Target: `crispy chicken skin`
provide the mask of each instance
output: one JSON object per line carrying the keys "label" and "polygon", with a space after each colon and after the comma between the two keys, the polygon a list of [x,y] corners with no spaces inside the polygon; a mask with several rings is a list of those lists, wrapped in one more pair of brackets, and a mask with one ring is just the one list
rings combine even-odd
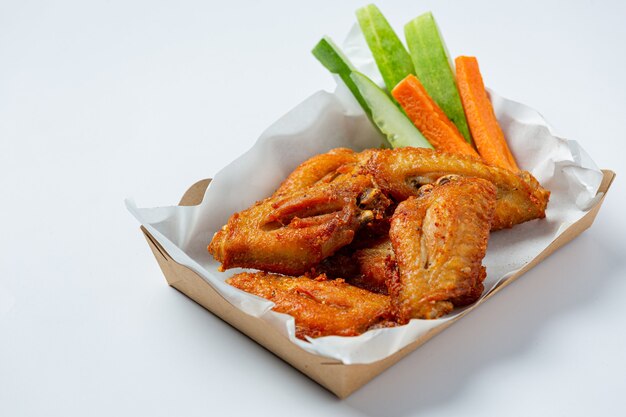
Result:
{"label": "crispy chicken skin", "polygon": [[448,314],[456,306],[466,305],[474,301],[482,294],[483,288],[482,282],[486,276],[485,269],[481,264],[486,252],[488,236],[496,205],[496,188],[491,182],[477,178],[451,176],[439,179],[437,184],[424,186],[417,197],[410,197],[398,205],[391,222],[390,237],[395,255],[396,268],[390,268],[389,285],[393,308],[400,323],[407,323],[411,318],[432,319]]}
{"label": "crispy chicken skin", "polygon": [[306,277],[290,277],[262,272],[240,273],[228,279],[227,283],[247,292],[254,294],[272,301],[276,304],[272,310],[294,316],[297,337],[301,338],[305,336],[316,337],[332,335],[349,336],[358,335],[373,327],[384,325],[390,316],[390,304],[388,296],[373,293],[350,285],[341,280],[327,280],[323,274],[314,279]]}
{"label": "crispy chicken skin", "polygon": [[537,180],[528,172],[515,173],[501,168],[484,164],[474,159],[458,155],[454,155],[421,148],[404,148],[392,150],[380,150],[371,153],[371,157],[365,164],[364,171],[372,175],[380,188],[398,201],[402,201],[416,194],[420,186],[432,183],[440,177],[450,174],[481,178],[492,182],[497,188],[497,201],[492,230],[507,228],[532,219],[544,218],[550,192],[541,187]]}
{"label": "crispy chicken skin", "polygon": [[[321,156],[315,157],[301,165],[281,186],[274,195],[231,217],[226,225],[216,233],[208,247],[208,251],[221,263],[222,270],[235,267],[252,268],[290,275],[302,275],[321,261],[352,241],[356,232],[362,225],[371,223],[382,217],[391,202],[374,184],[370,175],[359,174],[360,168],[350,159],[348,164],[338,164],[353,151],[340,150],[329,152],[328,164],[316,177],[315,173],[322,161]],[[340,165],[328,174],[322,174],[329,166],[334,167]],[[339,154],[341,161],[334,161]]]}
{"label": "crispy chicken skin", "polygon": [[209,252],[221,263],[223,270],[235,267],[253,268],[292,275],[302,274],[340,248],[350,243],[359,225],[359,210],[357,206],[357,197],[372,183],[362,176],[349,187],[338,187],[331,185],[298,191],[281,198],[268,198],[239,213],[235,213],[221,230],[217,232],[208,247]]}
{"label": "crispy chicken skin", "polygon": [[275,195],[286,195],[303,189],[311,186],[324,179],[329,179],[329,174],[333,175],[341,166],[353,164],[357,161],[357,154],[352,150],[345,148],[337,148],[325,153],[314,156],[301,164],[285,179],[275,193]]}

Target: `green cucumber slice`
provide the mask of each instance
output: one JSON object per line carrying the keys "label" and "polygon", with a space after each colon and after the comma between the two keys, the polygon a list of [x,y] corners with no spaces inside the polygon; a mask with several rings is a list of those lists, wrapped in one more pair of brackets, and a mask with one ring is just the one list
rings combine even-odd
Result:
{"label": "green cucumber slice", "polygon": [[360,93],[372,111],[372,119],[374,123],[387,138],[393,148],[398,148],[410,146],[415,147],[432,148],[432,146],[419,131],[403,112],[397,106],[387,94],[371,80],[360,72],[355,71],[350,75]]}
{"label": "green cucumber slice", "polygon": [[354,96],[370,119],[372,113],[367,103],[362,96],[350,76],[355,69],[353,65],[337,45],[329,37],[324,36],[312,50],[313,55],[318,59],[318,61],[332,73],[337,74],[343,81]]}
{"label": "green cucumber slice", "polygon": [[467,142],[473,144],[457,87],[454,73],[447,49],[437,24],[431,12],[426,12],[405,25],[405,35],[414,66],[415,73],[431,97],[457,127]]}
{"label": "green cucumber slice", "polygon": [[402,80],[408,75],[415,73],[411,57],[407,51],[399,38],[384,16],[375,5],[371,4],[357,10],[356,14],[358,22],[389,92]]}

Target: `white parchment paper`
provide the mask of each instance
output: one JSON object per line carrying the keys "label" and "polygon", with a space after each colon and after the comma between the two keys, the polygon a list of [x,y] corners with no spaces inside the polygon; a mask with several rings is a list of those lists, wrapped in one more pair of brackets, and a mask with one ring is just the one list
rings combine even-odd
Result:
{"label": "white parchment paper", "polygon": [[[379,146],[382,140],[346,87],[339,81],[335,93],[320,91],[305,100],[267,129],[252,148],[218,173],[211,183],[200,205],[191,207],[138,208],[132,200],[126,200],[127,208],[162,246],[175,261],[194,270],[231,303],[245,312],[269,322],[294,343],[312,353],[339,360],[346,364],[369,363],[382,359],[396,352],[430,330],[463,311],[459,311],[437,320],[413,320],[407,325],[394,328],[372,330],[356,337],[329,336],[305,341],[296,338],[293,317],[271,311],[273,303],[234,288],[225,283],[225,279],[242,270],[236,269],[221,273],[217,271],[218,264],[208,253],[206,248],[213,235],[233,214],[272,194],[284,178],[300,163],[310,157],[337,147],[346,147],[358,150]],[[552,192],[545,219],[528,222],[510,229],[492,233],[484,263],[487,268],[484,296],[501,281],[514,273],[535,257],[570,225],[580,219],[598,198],[597,191],[602,179],[602,173],[576,142],[557,137],[539,113],[524,105],[504,98],[490,91],[491,100],[508,142],[521,168],[529,171],[548,189]],[[345,52],[359,69],[381,84],[381,79],[360,31],[355,25],[344,45]]]}

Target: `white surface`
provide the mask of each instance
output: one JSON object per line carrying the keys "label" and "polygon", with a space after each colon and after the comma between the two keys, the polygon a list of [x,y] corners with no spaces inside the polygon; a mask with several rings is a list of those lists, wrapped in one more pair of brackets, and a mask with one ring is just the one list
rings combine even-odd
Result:
{"label": "white surface", "polygon": [[[134,195],[141,206],[173,204],[196,179],[208,177],[249,147],[265,127],[316,89],[333,87],[333,80],[308,52],[323,33],[343,39],[361,2],[272,2],[220,5],[184,2],[168,6],[147,2],[76,2],[0,4],[0,185],[4,221],[0,254],[0,416],[160,415],[353,415],[358,416],[467,415],[617,415],[622,411],[626,369],[626,302],[626,228],[622,211],[626,198],[620,175],[592,228],[503,292],[342,402],[224,323],[167,286],[132,217],[124,210],[123,198]],[[425,10],[434,10],[453,55],[476,54],[488,84],[501,94],[539,109],[561,135],[578,140],[600,166],[622,171],[625,150],[626,83],[623,78],[626,5],[617,3],[525,1],[517,3],[377,2],[396,27]],[[145,148],[154,142],[163,145],[149,157],[171,168],[164,171],[146,163]],[[77,206],[86,202],[92,206],[87,215],[77,215]]]}

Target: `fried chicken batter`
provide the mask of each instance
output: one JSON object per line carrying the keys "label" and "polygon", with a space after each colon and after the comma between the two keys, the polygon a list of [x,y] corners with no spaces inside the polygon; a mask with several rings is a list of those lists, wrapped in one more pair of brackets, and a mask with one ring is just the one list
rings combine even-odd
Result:
{"label": "fried chicken batter", "polygon": [[313,280],[307,277],[292,277],[259,272],[255,273],[241,273],[229,278],[226,282],[240,289],[272,301],[276,304],[272,310],[294,316],[297,337],[301,338],[305,336],[316,337],[332,335],[349,336],[359,335],[372,327],[378,327],[385,324],[390,315],[390,304],[388,296],[373,293],[347,284],[342,279],[328,280],[322,275]]}
{"label": "fried chicken batter", "polygon": [[427,185],[422,188],[418,197],[410,197],[398,205],[391,222],[390,236],[398,269],[391,269],[390,293],[394,310],[400,323],[405,323],[412,318],[433,319],[449,313],[454,307],[468,304],[475,301],[483,292],[482,282],[486,276],[485,269],[481,264],[487,248],[487,242],[496,204],[496,187],[491,183],[480,178],[444,177],[435,185]]}

